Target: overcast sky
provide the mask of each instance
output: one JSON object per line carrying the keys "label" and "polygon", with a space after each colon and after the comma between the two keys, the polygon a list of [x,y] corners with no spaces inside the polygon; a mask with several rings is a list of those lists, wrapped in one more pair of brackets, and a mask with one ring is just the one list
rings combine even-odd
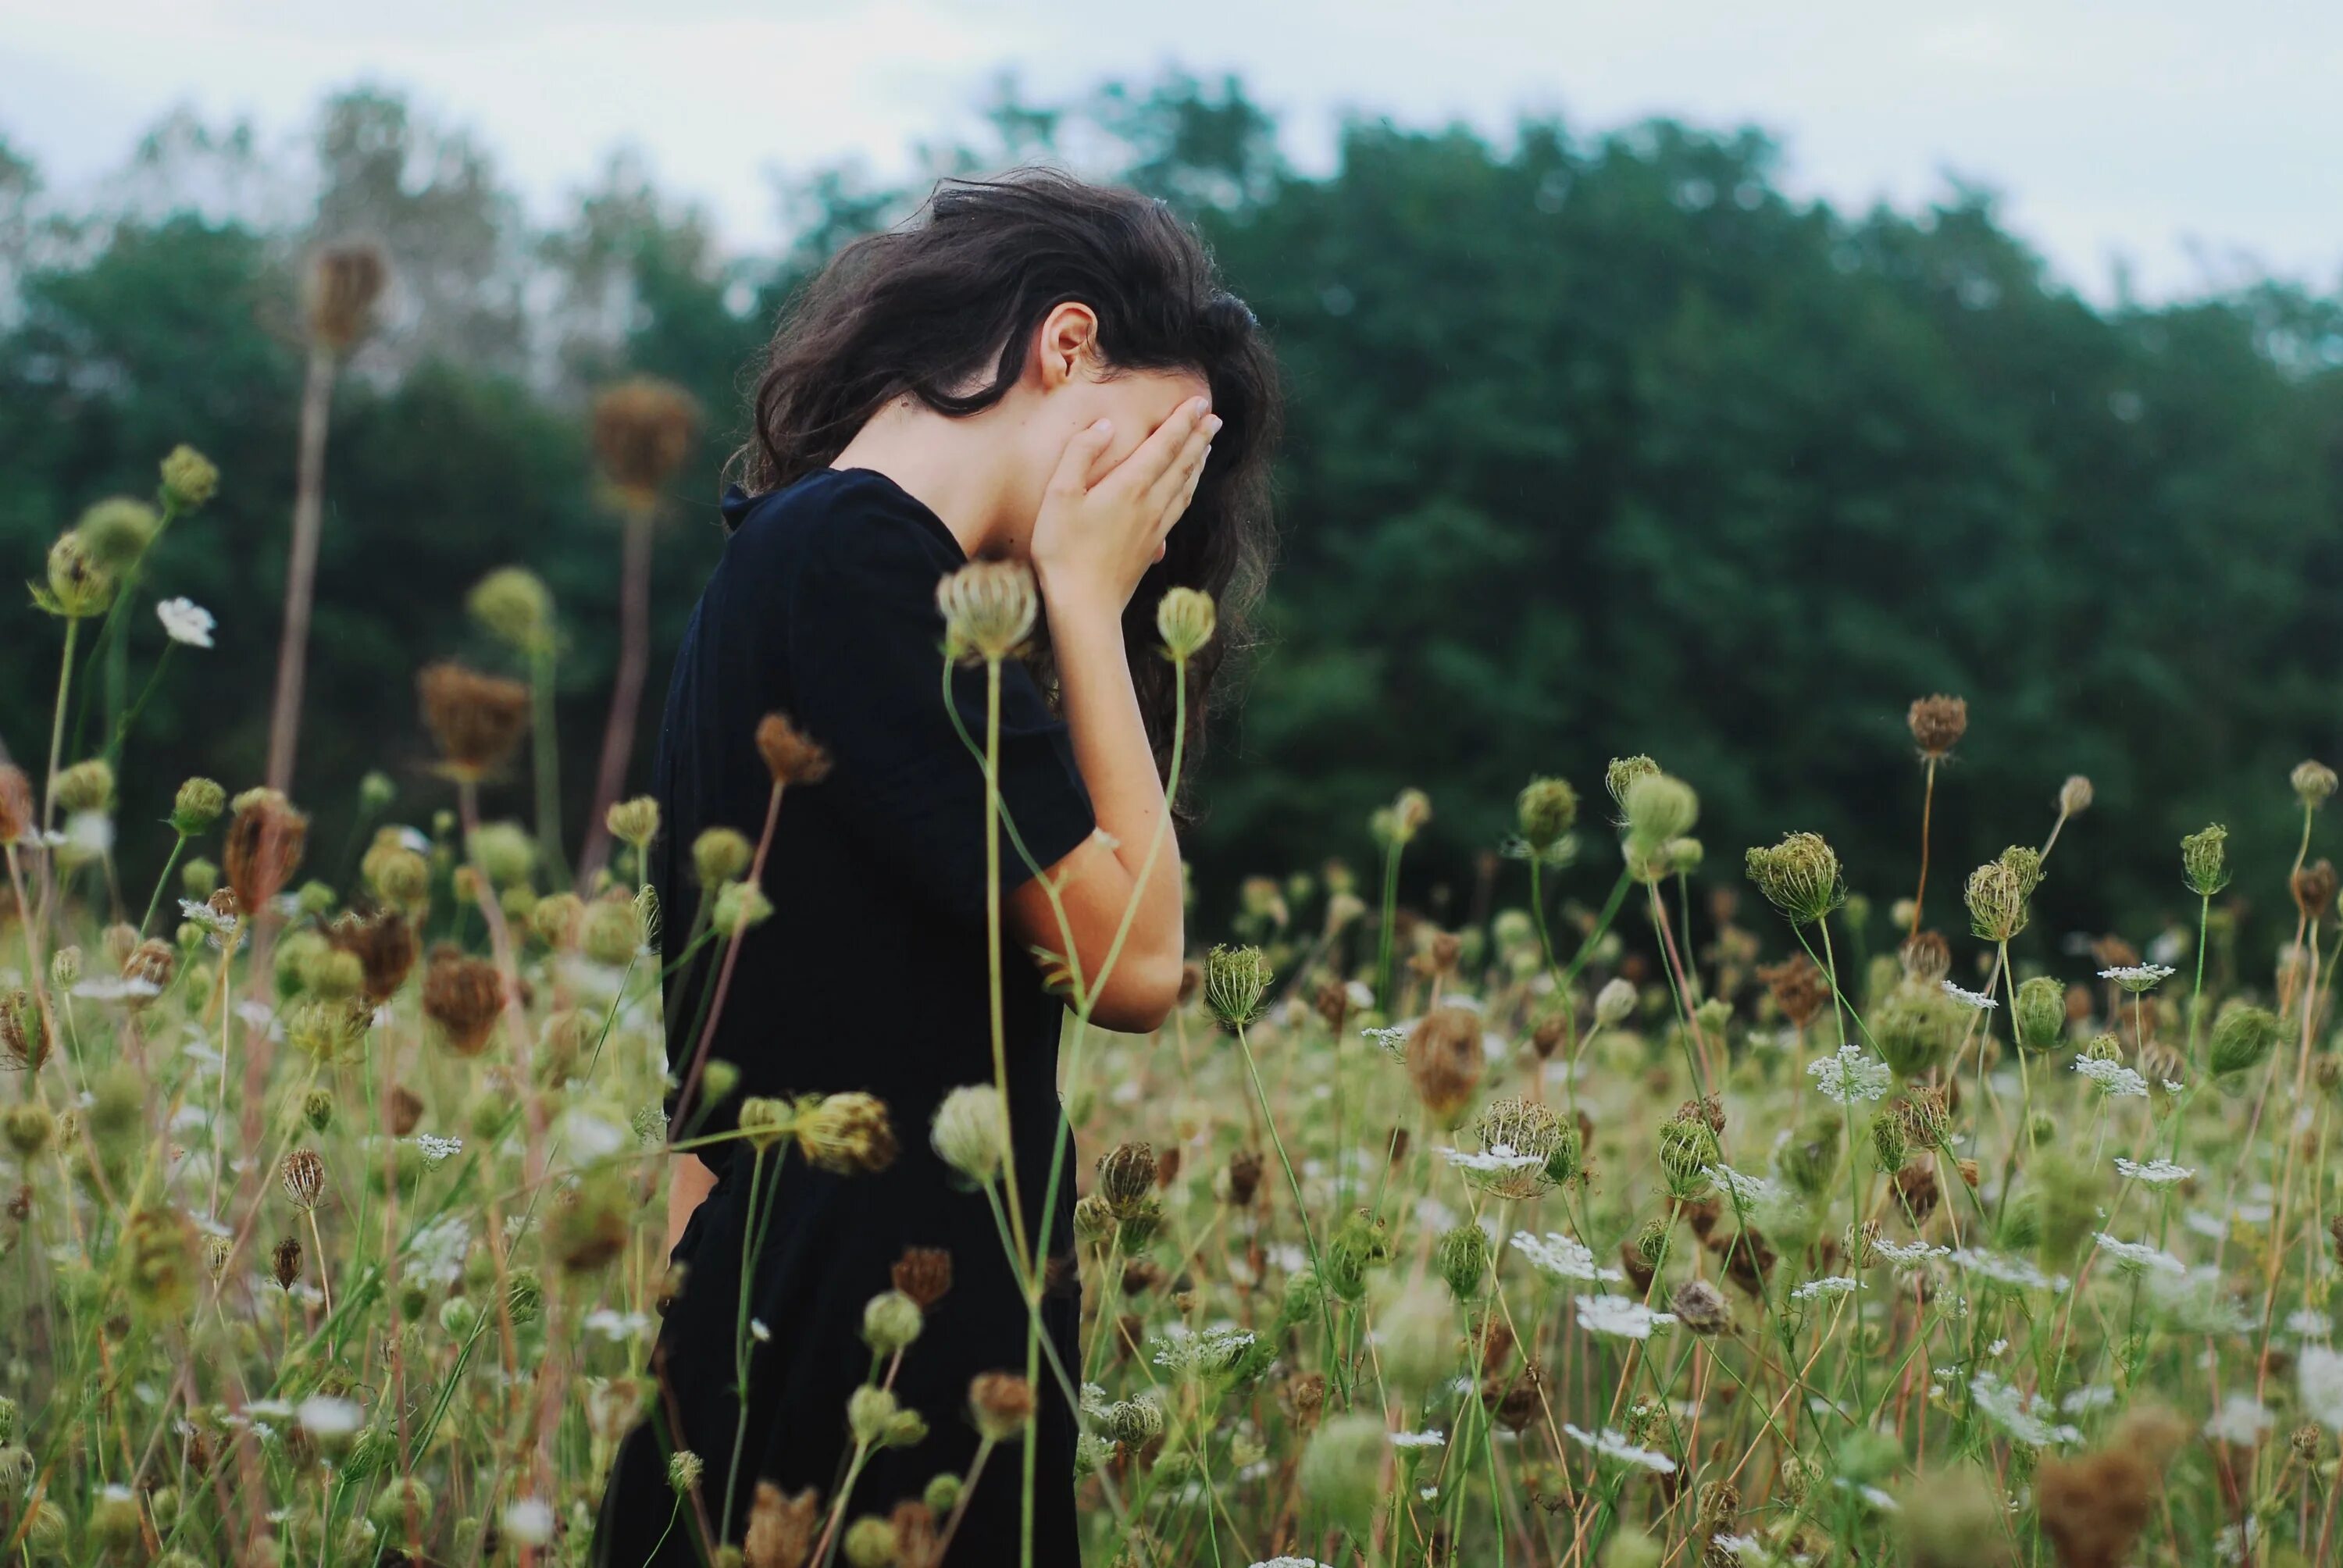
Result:
{"label": "overcast sky", "polygon": [[532,200],[548,206],[623,143],[646,153],[663,186],[703,201],[730,243],[756,246],[776,235],[769,174],[859,154],[881,173],[903,166],[910,142],[959,129],[1004,66],[1044,103],[1116,75],[1144,80],[1172,63],[1205,76],[1233,70],[1281,120],[1291,156],[1306,170],[1327,166],[1339,115],[1381,115],[1420,126],[1460,118],[1500,133],[1523,111],[1558,111],[1583,129],[1665,113],[1719,126],[1755,122],[1786,143],[1790,188],[1858,208],[1882,196],[1907,208],[1943,192],[1947,171],[2002,190],[2006,217],[2074,284],[2104,297],[2119,258],[2147,296],[2190,292],[2258,267],[2332,290],[2343,268],[2343,6],[2319,0],[1995,0],[1922,5],[1865,0],[1663,0],[1641,5],[1566,0],[1203,0],[1081,7],[1027,0],[0,0],[0,129],[65,192],[120,165],[141,129],[176,105],[214,119],[246,114],[266,136],[297,134],[325,91],[366,81],[405,89],[433,114],[472,126]]}

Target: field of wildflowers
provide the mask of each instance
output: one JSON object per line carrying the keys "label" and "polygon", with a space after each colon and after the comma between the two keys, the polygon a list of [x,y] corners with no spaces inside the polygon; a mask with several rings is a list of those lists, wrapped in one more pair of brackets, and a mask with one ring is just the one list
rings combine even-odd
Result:
{"label": "field of wildflowers", "polygon": [[[982,1433],[978,1469],[868,1513],[758,1484],[722,1452],[675,1454],[673,1530],[711,1562],[768,1568],[943,1563],[969,1486],[1015,1484],[1036,1382],[1060,1379],[1082,1410],[1082,1489],[1092,1561],[1116,1564],[1915,1564],[2333,1563],[2343,1375],[2331,1302],[2343,1217],[2335,1169],[2337,874],[2316,851],[2335,773],[2300,765],[2301,848],[2290,865],[2230,866],[2218,825],[2171,849],[2193,924],[2101,937],[2086,953],[2026,938],[2030,900],[2092,802],[2079,777],[1962,879],[1931,873],[1930,810],[1969,717],[1957,698],[1912,705],[1914,864],[1845,869],[1822,838],[1795,831],[1725,863],[1703,852],[1695,785],[1629,755],[1586,793],[1548,778],[1523,788],[1502,895],[1485,920],[1443,930],[1399,905],[1403,857],[1433,806],[1404,790],[1368,825],[1361,862],[1254,881],[1166,1028],[1143,1040],[1088,1026],[1089,978],[1057,966],[1072,1006],[1062,1091],[1081,1158],[1054,1171],[1014,1169],[994,1084],[959,1089],[929,1127],[899,1126],[867,1095],[742,1102],[736,1112],[759,1172],[797,1159],[853,1171],[924,1137],[976,1185],[1074,1182],[1085,1319],[1080,1366],[1043,1353],[977,1381],[964,1410],[902,1409],[889,1382],[950,1300],[949,1256],[909,1255],[866,1315],[871,1377],[837,1421],[862,1456],[958,1421]],[[75,701],[132,616],[158,618],[167,661],[203,658],[210,617],[140,570],[156,534],[199,514],[220,477],[185,447],[164,458],[156,500],[102,499],[55,544],[33,593],[56,628],[57,708],[45,768],[0,767],[0,1048],[11,1070],[0,1111],[0,1550],[25,1563],[581,1563],[614,1442],[659,1396],[647,1354],[668,1277],[659,1230],[669,1152],[711,1141],[661,1119],[667,1054],[659,991],[659,922],[685,920],[695,948],[725,946],[767,913],[757,874],[772,816],[701,839],[696,909],[659,909],[642,870],[661,826],[650,801],[606,800],[572,869],[539,715],[556,608],[526,571],[496,573],[469,602],[519,677],[431,663],[417,682],[442,781],[367,789],[366,830],[345,848],[311,843],[285,747],[276,785],[186,780],[166,825],[117,821],[118,767],[139,705],[92,730]],[[597,437],[616,493],[647,516],[689,409],[639,383],[604,400]],[[1014,568],[980,567],[939,586],[958,654],[999,663],[1032,626],[1031,588]],[[775,791],[824,788],[819,743],[773,719],[760,734]],[[2274,967],[2236,942],[2232,884],[2296,912]],[[1164,658],[1185,660],[1213,635],[1211,602],[1177,592],[1161,608]],[[536,769],[538,820],[482,819],[481,779]],[[1055,1241],[1008,1224],[965,1245],[1010,1248],[1038,1303]],[[152,889],[122,884],[116,834],[154,834],[168,856]],[[315,311],[364,310],[364,266],[328,273]],[[339,328],[325,320],[310,396],[322,422]],[[734,1488],[757,1499],[743,1539],[710,1538]],[[723,1099],[729,1065],[686,1050],[687,1070]]]}

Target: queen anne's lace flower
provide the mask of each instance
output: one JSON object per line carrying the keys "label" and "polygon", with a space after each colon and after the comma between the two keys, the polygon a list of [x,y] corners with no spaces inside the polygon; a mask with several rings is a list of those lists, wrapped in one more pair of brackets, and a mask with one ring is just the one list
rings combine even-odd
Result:
{"label": "queen anne's lace flower", "polygon": [[1208,1329],[1197,1333],[1176,1326],[1174,1330],[1151,1342],[1151,1363],[1175,1374],[1203,1375],[1225,1372],[1234,1365],[1255,1339],[1251,1332],[1222,1327]]}
{"label": "queen anne's lace flower", "polygon": [[1816,1080],[1818,1091],[1826,1098],[1844,1105],[1858,1101],[1875,1101],[1884,1097],[1894,1084],[1894,1073],[1885,1064],[1867,1056],[1852,1043],[1843,1045],[1835,1054],[1810,1063],[1806,1070]]}
{"label": "queen anne's lace flower", "polygon": [[2177,972],[2173,968],[2157,962],[2105,969],[2099,971],[2099,978],[2112,981],[2125,990],[2136,993],[2144,992]]}
{"label": "queen anne's lace flower", "polygon": [[1403,1450],[1418,1450],[1437,1448],[1444,1445],[1447,1440],[1444,1433],[1437,1429],[1420,1432],[1393,1433],[1389,1440],[1393,1447]]}
{"label": "queen anne's lace flower", "polygon": [[1542,1166],[1545,1162],[1537,1156],[1516,1152],[1509,1144],[1498,1143],[1483,1152],[1475,1153],[1453,1148],[1443,1148],[1438,1151],[1452,1166],[1476,1173],[1493,1174],[1515,1172]]}
{"label": "queen anne's lace flower", "polygon": [[2147,1081],[2136,1070],[2118,1062],[2078,1056],[2074,1063],[2074,1070],[2097,1082],[2109,1097],[2146,1097],[2148,1092]]}
{"label": "queen anne's lace flower", "polygon": [[1673,1473],[1677,1468],[1674,1460],[1666,1454],[1634,1444],[1624,1434],[1607,1427],[1591,1432],[1566,1422],[1563,1430],[1574,1441],[1605,1457],[1643,1467],[1660,1473]]}
{"label": "queen anne's lace flower", "polygon": [[1871,1243],[1872,1248],[1882,1257],[1900,1265],[1910,1265],[1924,1261],[1933,1257],[1949,1257],[1952,1249],[1944,1245],[1917,1241],[1910,1242],[1900,1242],[1879,1238]]}
{"label": "queen anne's lace flower", "polygon": [[1764,1202],[1780,1194],[1782,1191],[1778,1184],[1767,1178],[1749,1175],[1720,1163],[1704,1167],[1704,1173],[1718,1185],[1725,1188],[1734,1198],[1745,1205]]}
{"label": "queen anne's lace flower", "polygon": [[2035,1447],[2080,1442],[2082,1434],[2076,1426],[2049,1421],[2056,1409],[2038,1395],[2029,1395],[1990,1372],[1980,1372],[1969,1380],[1973,1405],[2015,1440]]}
{"label": "queen anne's lace flower", "polygon": [[2118,1173],[2128,1178],[2155,1185],[2169,1185],[2191,1179],[2196,1173],[2193,1169],[2182,1167],[2167,1160],[2159,1158],[2145,1163],[2138,1163],[2119,1155],[2114,1161]]}
{"label": "queen anne's lace flower", "polygon": [[1952,1262],[1965,1270],[2013,1288],[2064,1292],[2070,1282],[2065,1275],[2048,1275],[2028,1261],[1986,1250],[1962,1248],[1950,1253]]}
{"label": "queen anne's lace flower", "polygon": [[2275,1418],[2266,1406],[2249,1395],[2233,1392],[2227,1397],[2219,1409],[2209,1418],[2204,1430],[2207,1436],[2235,1446],[2250,1447],[2258,1444],[2274,1423]]}
{"label": "queen anne's lace flower", "polygon": [[1948,979],[1941,982],[1943,992],[1953,1000],[1978,1010],[1992,1010],[1999,1005],[1996,999],[1986,993],[1969,991]]}
{"label": "queen anne's lace flower", "polygon": [[213,634],[216,623],[211,613],[182,597],[160,601],[156,607],[156,615],[172,642],[206,649],[214,648]]}
{"label": "queen anne's lace flower", "polygon": [[2323,1345],[2308,1344],[2302,1347],[2298,1357],[2298,1387],[2304,1409],[2313,1419],[2338,1432],[2343,1432],[2343,1354]]}
{"label": "queen anne's lace flower", "polygon": [[1847,1276],[1826,1276],[1797,1287],[1791,1293],[1793,1300],[1812,1301],[1830,1297],[1845,1296],[1863,1287],[1858,1280]]}
{"label": "queen anne's lace flower", "polygon": [[1592,1332],[1644,1340],[1650,1338],[1654,1329],[1677,1321],[1674,1313],[1655,1312],[1633,1298],[1613,1294],[1595,1296],[1581,1294],[1574,1298],[1579,1326]]}
{"label": "queen anne's lace flower", "polygon": [[2171,1254],[2147,1243],[2124,1241],[2104,1232],[2095,1235],[2099,1247],[2116,1258],[2121,1266],[2135,1272],[2152,1269],[2176,1277],[2186,1276],[2188,1271],[2186,1263]]}
{"label": "queen anne's lace flower", "polygon": [[1542,1272],[1559,1280],[1598,1282],[1615,1282],[1624,1278],[1621,1271],[1598,1266],[1593,1251],[1569,1235],[1551,1231],[1541,1237],[1521,1231],[1512,1237],[1512,1246]]}

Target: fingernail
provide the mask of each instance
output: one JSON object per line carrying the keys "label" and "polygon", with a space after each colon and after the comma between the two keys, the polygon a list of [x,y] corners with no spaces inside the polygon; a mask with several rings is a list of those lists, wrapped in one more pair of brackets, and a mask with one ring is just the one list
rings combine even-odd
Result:
{"label": "fingernail", "polygon": [[1208,417],[1203,423],[1208,433],[1215,434],[1223,427],[1223,421],[1221,417],[1215,415]]}

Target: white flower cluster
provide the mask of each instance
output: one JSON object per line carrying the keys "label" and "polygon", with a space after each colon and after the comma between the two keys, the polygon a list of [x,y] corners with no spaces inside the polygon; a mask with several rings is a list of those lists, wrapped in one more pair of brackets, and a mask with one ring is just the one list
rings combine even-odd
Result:
{"label": "white flower cluster", "polygon": [[1846,1276],[1830,1276],[1820,1278],[1795,1289],[1791,1293],[1792,1300],[1811,1301],[1850,1294],[1862,1287],[1858,1280]]}
{"label": "white flower cluster", "polygon": [[2063,1292],[2071,1283],[2065,1275],[2048,1275],[2030,1261],[1986,1250],[1963,1248],[1950,1253],[1951,1261],[1964,1270],[2013,1288]]}
{"label": "white flower cluster", "polygon": [[1492,1174],[1510,1173],[1539,1167],[1544,1163],[1538,1156],[1519,1153],[1507,1144],[1499,1142],[1485,1151],[1477,1153],[1444,1147],[1437,1151],[1451,1166],[1476,1173]]}
{"label": "white flower cluster", "polygon": [[1538,1271],[1558,1280],[1598,1282],[1623,1281],[1622,1271],[1599,1266],[1592,1251],[1572,1237],[1560,1232],[1547,1232],[1543,1238],[1520,1231],[1512,1237],[1512,1245]]}
{"label": "white flower cluster", "polygon": [[2073,1065],[2073,1070],[2097,1083],[2108,1097],[2147,1097],[2148,1091],[2147,1081],[2137,1071],[2117,1061],[2077,1056]]}
{"label": "white flower cluster", "polygon": [[2095,1237],[2100,1248],[2112,1255],[2127,1272],[2139,1272],[2153,1269],[2176,1277],[2185,1277],[2188,1271],[2187,1266],[2182,1260],[2147,1243],[2124,1241],[2104,1232],[2097,1232]]}
{"label": "white flower cluster", "polygon": [[2120,1175],[2153,1185],[2171,1185],[2192,1178],[2196,1173],[2193,1169],[2182,1167],[2166,1159],[2159,1158],[2142,1164],[2118,1155],[2114,1162]]}
{"label": "white flower cluster", "polygon": [[2250,1395],[2234,1392],[2226,1398],[2221,1407],[2209,1418],[2204,1430],[2206,1435],[2234,1446],[2251,1447],[2258,1445],[2275,1422],[2275,1418],[2267,1407]]}
{"label": "white flower cluster", "polygon": [[1704,1173],[1718,1185],[1726,1189],[1735,1199],[1743,1205],[1753,1205],[1769,1201],[1781,1193],[1782,1189],[1771,1179],[1745,1174],[1724,1164],[1704,1166]]}
{"label": "white flower cluster", "polygon": [[1634,1298],[1614,1294],[1596,1296],[1580,1294],[1574,1297],[1579,1326],[1592,1332],[1647,1341],[1655,1328],[1676,1322],[1675,1314],[1654,1311]]}
{"label": "white flower cluster", "polygon": [[1996,1000],[1986,993],[1969,991],[1949,980],[1941,982],[1943,991],[1951,999],[1968,1007],[1980,1010],[1995,1009],[1999,1005]]}
{"label": "white flower cluster", "polygon": [[2038,1395],[2029,1395],[1989,1372],[1979,1372],[1970,1379],[1970,1393],[1975,1407],[2016,1441],[2036,1447],[2079,1442],[2083,1434],[2074,1425],[2054,1422],[2048,1418],[2056,1411]]}
{"label": "white flower cluster", "polygon": [[1254,1341],[1252,1332],[1222,1326],[1194,1332],[1176,1324],[1172,1331],[1151,1342],[1151,1363],[1175,1374],[1201,1376],[1225,1372],[1233,1367]]}
{"label": "white flower cluster", "polygon": [[412,1139],[427,1165],[436,1167],[461,1151],[464,1141],[459,1138],[442,1137],[427,1133],[418,1133]]}
{"label": "white flower cluster", "polygon": [[1931,1258],[1950,1256],[1951,1249],[1945,1245],[1929,1243],[1924,1241],[1902,1242],[1879,1238],[1871,1243],[1873,1249],[1882,1257],[1900,1265],[1907,1266],[1925,1261]]}
{"label": "white flower cluster", "polygon": [[2150,962],[2136,965],[2110,968],[2098,971],[2099,978],[2112,981],[2127,991],[2145,992],[2177,971],[2170,966]]}
{"label": "white flower cluster", "polygon": [[1674,1460],[1665,1453],[1635,1445],[1623,1433],[1607,1427],[1591,1432],[1566,1422],[1563,1430],[1574,1440],[1601,1455],[1662,1473],[1673,1473],[1677,1468]]}
{"label": "white flower cluster", "polygon": [[1894,1086],[1894,1072],[1885,1063],[1869,1057],[1851,1043],[1843,1044],[1835,1054],[1810,1063],[1806,1071],[1816,1080],[1818,1091],[1826,1098],[1843,1105],[1858,1101],[1878,1101]]}
{"label": "white flower cluster", "polygon": [[2323,1345],[2304,1345],[2298,1355],[2298,1388],[2305,1411],[2315,1420],[2332,1430],[2343,1433],[2343,1354]]}

